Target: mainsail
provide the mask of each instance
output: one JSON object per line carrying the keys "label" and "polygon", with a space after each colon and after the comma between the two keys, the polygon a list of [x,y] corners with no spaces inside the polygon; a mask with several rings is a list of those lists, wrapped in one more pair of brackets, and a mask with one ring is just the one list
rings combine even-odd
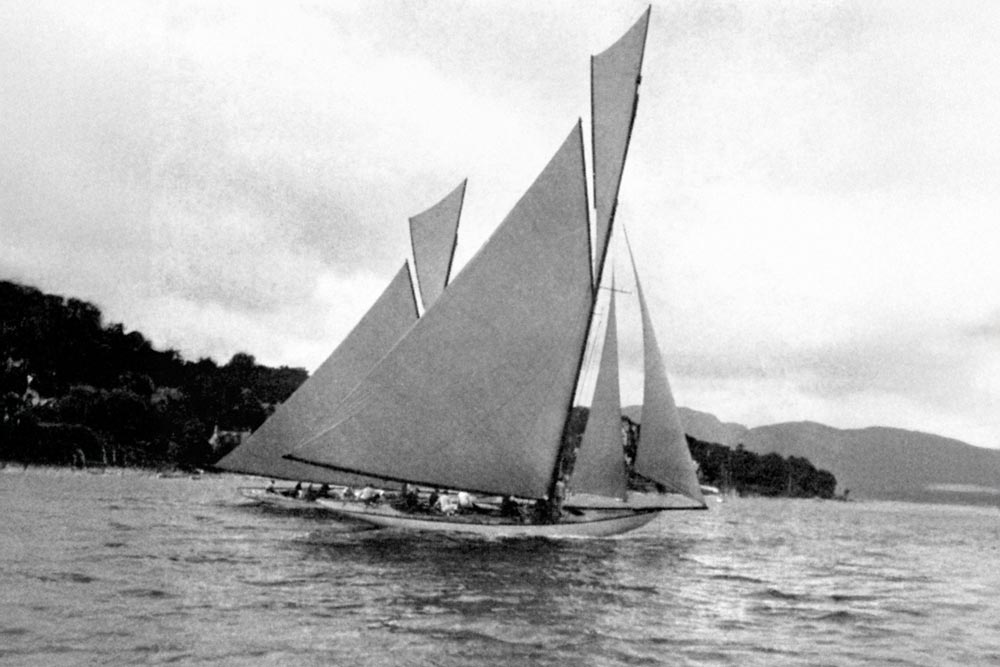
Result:
{"label": "mainsail", "polygon": [[648,8],[641,18],[611,47],[591,59],[592,127],[594,194],[596,213],[596,284],[600,284],[601,272],[611,231],[622,175],[635,115],[638,97],[637,93],[650,13]]}
{"label": "mainsail", "polygon": [[670,491],[682,494],[704,504],[694,465],[673,396],[671,391],[630,246],[628,246],[640,307],[643,331],[644,367],[644,396],[639,439],[634,469],[642,475],[662,484]]}
{"label": "mainsail", "polygon": [[293,459],[340,469],[435,486],[538,498],[546,494],[561,442],[562,431],[575,386],[578,358],[585,339],[592,296],[589,238],[582,129],[579,121],[548,165],[486,243],[423,316],[332,415],[324,429],[292,450]]}
{"label": "mainsail", "polygon": [[424,309],[429,309],[441,294],[447,284],[457,240],[457,233],[467,181],[467,179],[439,202],[425,211],[409,219],[415,271]]}
{"label": "mainsail", "polygon": [[408,268],[405,263],[376,302],[344,340],[312,375],[285,402],[278,406],[274,414],[243,443],[219,461],[215,466],[231,471],[280,478],[332,484],[357,484],[356,480],[334,471],[283,459],[291,445],[313,435],[317,426],[326,418],[331,407],[339,404],[417,320],[416,302]]}
{"label": "mainsail", "polygon": [[618,364],[618,352],[614,286],[612,286],[608,309],[608,318],[602,354],[591,407],[569,486],[573,493],[625,498],[627,489],[627,479],[623,452]]}

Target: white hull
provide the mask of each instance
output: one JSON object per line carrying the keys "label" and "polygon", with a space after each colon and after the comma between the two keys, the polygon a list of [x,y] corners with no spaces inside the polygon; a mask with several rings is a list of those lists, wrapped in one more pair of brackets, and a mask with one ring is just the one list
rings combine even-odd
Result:
{"label": "white hull", "polygon": [[365,506],[357,503],[330,499],[318,499],[317,503],[344,519],[366,522],[379,527],[425,532],[474,535],[486,537],[602,537],[620,534],[636,529],[652,521],[660,512],[656,510],[618,510],[585,512],[580,516],[570,516],[556,524],[534,524],[473,514],[449,516],[405,513],[383,505]]}

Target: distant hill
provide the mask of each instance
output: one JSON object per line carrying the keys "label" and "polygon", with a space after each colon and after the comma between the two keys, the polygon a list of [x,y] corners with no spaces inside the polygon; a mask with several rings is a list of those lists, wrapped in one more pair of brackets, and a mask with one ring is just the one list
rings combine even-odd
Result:
{"label": "distant hill", "polygon": [[[832,472],[837,477],[839,490],[850,489],[852,497],[930,502],[969,502],[1000,505],[1000,451],[976,447],[960,441],[932,434],[887,427],[872,427],[861,429],[839,429],[812,422],[792,422],[749,428],[739,424],[722,422],[712,414],[680,407],[681,418],[687,433],[698,439],[733,446],[741,443],[751,451],[805,457],[818,467]],[[629,406],[624,412],[637,421],[641,413],[639,406]]]}

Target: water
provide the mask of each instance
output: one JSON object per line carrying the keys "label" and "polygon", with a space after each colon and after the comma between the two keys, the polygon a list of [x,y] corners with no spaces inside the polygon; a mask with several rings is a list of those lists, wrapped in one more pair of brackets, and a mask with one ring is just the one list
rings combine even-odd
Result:
{"label": "water", "polygon": [[0,472],[0,665],[150,664],[363,665],[996,665],[1000,664],[1000,511],[994,508],[886,503],[839,503],[803,500],[734,499],[704,512],[670,514],[625,537],[599,540],[473,540],[376,532],[347,534],[320,514],[283,514],[243,503],[235,489],[249,480],[231,476],[171,480],[134,472],[102,475],[67,471],[6,469]]}

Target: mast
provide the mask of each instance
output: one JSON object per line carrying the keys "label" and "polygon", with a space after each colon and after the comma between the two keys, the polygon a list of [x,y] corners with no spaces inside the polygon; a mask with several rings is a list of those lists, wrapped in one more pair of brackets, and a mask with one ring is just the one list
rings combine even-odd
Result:
{"label": "mast", "polygon": [[[588,333],[581,348],[577,367],[576,382],[578,386],[591,330],[616,208],[621,179],[638,103],[638,89],[651,6],[613,46],[591,58],[592,143],[594,167],[594,204],[597,214],[595,228],[596,247],[595,251],[596,269],[588,318]],[[566,438],[573,410],[572,396],[567,411],[563,434],[563,441],[550,481],[548,495],[553,514],[557,517],[565,492],[565,477],[570,471],[565,470],[565,461],[568,455]]]}

